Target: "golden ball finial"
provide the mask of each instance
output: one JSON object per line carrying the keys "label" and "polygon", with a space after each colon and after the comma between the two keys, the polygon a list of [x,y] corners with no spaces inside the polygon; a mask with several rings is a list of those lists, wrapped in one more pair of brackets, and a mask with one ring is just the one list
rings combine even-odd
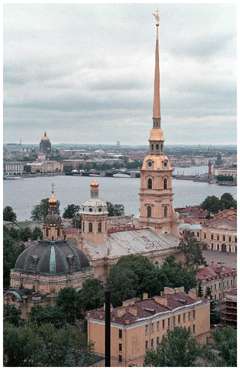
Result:
{"label": "golden ball finial", "polygon": [[93,179],[90,185],[90,186],[95,188],[98,187],[99,187],[99,185],[95,179],[94,180]]}
{"label": "golden ball finial", "polygon": [[48,202],[50,206],[51,205],[52,206],[57,204],[57,200],[56,196],[54,192],[54,184],[52,184],[52,192]]}

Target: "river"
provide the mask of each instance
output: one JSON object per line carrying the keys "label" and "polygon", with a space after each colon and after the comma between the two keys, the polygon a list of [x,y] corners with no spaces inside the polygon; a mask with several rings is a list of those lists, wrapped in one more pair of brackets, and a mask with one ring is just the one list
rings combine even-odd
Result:
{"label": "river", "polygon": [[[13,208],[17,215],[18,220],[22,221],[30,218],[32,208],[44,198],[49,197],[51,190],[51,184],[54,183],[57,197],[60,202],[60,208],[62,212],[69,203],[80,204],[90,197],[89,190],[89,184],[93,178],[78,176],[58,176],[52,177],[47,177],[23,178],[16,180],[3,180],[3,206],[9,205]],[[126,214],[131,214],[138,215],[139,209],[139,200],[138,195],[140,182],[140,178],[114,178],[98,177],[97,180],[100,185],[100,197],[111,202],[124,204]],[[183,207],[187,205],[198,205],[209,195],[221,196],[225,192],[231,193],[236,200],[237,192],[237,187],[218,186],[214,184],[202,183],[184,180],[173,180],[174,202],[174,207]],[[202,167],[199,171],[194,168],[194,173],[203,173]],[[192,172],[188,168],[185,174]],[[178,169],[181,174],[183,169]]]}

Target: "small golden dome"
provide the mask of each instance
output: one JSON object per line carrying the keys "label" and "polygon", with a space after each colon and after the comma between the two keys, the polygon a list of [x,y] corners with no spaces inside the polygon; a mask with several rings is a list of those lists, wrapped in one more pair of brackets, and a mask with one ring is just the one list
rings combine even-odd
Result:
{"label": "small golden dome", "polygon": [[99,187],[99,185],[95,179],[91,182],[90,186],[95,188],[98,187]]}
{"label": "small golden dome", "polygon": [[150,132],[149,142],[150,141],[164,141],[164,139],[163,130],[160,128],[152,128]]}
{"label": "small golden dome", "polygon": [[56,196],[54,192],[53,191],[50,197],[48,202],[49,204],[50,205],[56,205],[57,204],[57,200]]}

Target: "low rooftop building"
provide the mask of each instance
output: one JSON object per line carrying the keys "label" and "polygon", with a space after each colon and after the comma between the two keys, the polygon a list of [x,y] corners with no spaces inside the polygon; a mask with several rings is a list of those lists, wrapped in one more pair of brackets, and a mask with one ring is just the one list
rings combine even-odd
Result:
{"label": "low rooftop building", "polygon": [[231,291],[227,292],[221,306],[221,311],[220,311],[222,323],[226,325],[230,325],[234,327],[237,327],[237,289],[232,289]]}
{"label": "low rooftop building", "polygon": [[[205,342],[210,330],[210,309],[208,300],[197,298],[195,292],[191,291],[187,295],[182,288],[165,288],[164,293],[160,296],[156,296],[152,298],[144,297],[146,299],[140,300],[136,298],[125,301],[122,306],[112,309],[111,314],[111,366],[142,366],[143,364],[146,351],[150,349],[156,349],[169,330],[173,330],[177,326],[184,327],[191,331],[194,337],[201,342]],[[87,315],[88,325],[88,337],[94,346],[94,350],[97,354],[104,355],[104,346],[105,314],[104,307],[100,309],[89,311]]]}

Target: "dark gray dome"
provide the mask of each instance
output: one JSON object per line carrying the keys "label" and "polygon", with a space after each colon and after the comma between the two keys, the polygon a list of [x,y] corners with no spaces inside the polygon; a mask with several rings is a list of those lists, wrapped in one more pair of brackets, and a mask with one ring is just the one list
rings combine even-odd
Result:
{"label": "dark gray dome", "polygon": [[45,221],[45,223],[51,225],[56,225],[60,226],[62,222],[60,215],[54,213],[50,213],[46,216]]}
{"label": "dark gray dome", "polygon": [[14,270],[25,273],[34,273],[52,275],[65,274],[82,271],[89,267],[89,261],[85,254],[80,250],[69,240],[51,241],[44,240],[34,242],[21,253],[17,259]]}

